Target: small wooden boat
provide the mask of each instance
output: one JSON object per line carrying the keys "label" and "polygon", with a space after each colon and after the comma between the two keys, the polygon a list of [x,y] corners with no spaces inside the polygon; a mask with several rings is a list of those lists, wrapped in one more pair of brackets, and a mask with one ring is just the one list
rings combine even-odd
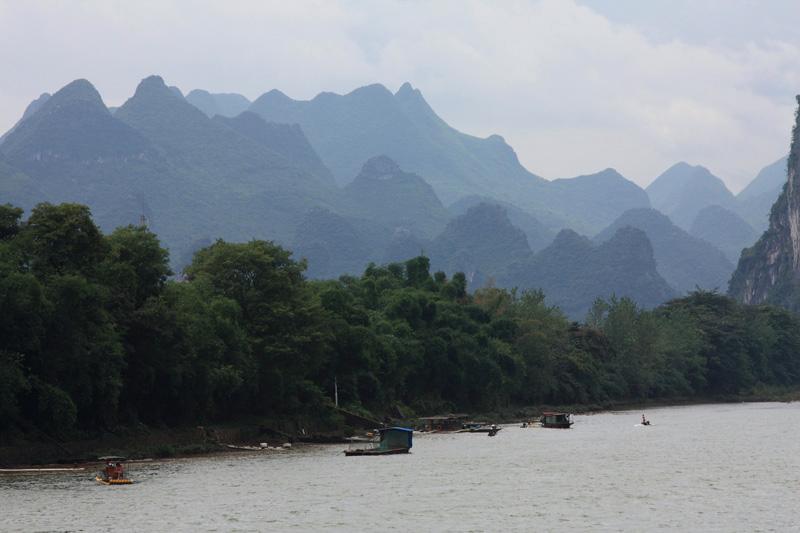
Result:
{"label": "small wooden boat", "polygon": [[466,423],[461,430],[457,431],[459,433],[488,433],[495,434],[503,428],[499,428],[494,424],[490,425],[481,423]]}
{"label": "small wooden boat", "polygon": [[344,450],[345,456],[367,456],[390,455],[408,453],[412,445],[413,430],[408,428],[392,427],[390,428],[383,428],[379,430],[379,441],[372,446],[356,449]]}
{"label": "small wooden boat", "polygon": [[97,458],[106,463],[104,470],[95,476],[95,481],[101,484],[108,485],[129,485],[133,483],[133,481],[125,477],[124,468],[122,461],[127,460],[123,457],[117,456],[105,456]]}
{"label": "small wooden boat", "polygon": [[571,415],[567,413],[553,412],[544,412],[540,420],[541,426],[546,428],[569,429],[574,422],[571,419]]}
{"label": "small wooden boat", "polygon": [[101,484],[106,485],[128,485],[133,484],[133,480],[123,478],[119,479],[107,479],[98,475],[95,477],[95,481]]}
{"label": "small wooden boat", "polygon": [[401,448],[382,450],[379,447],[374,449],[366,449],[346,450],[345,453],[346,456],[390,455],[396,454],[409,453],[409,449],[405,448]]}

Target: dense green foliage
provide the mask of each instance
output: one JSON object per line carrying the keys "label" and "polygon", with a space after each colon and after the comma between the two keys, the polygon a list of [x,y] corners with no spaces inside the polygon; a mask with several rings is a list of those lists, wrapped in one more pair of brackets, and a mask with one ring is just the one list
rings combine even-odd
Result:
{"label": "dense green foliage", "polygon": [[338,382],[340,400],[345,406],[381,415],[400,405],[420,413],[442,409],[485,410],[525,404],[559,404],[744,393],[759,385],[797,386],[800,382],[800,319],[782,309],[744,306],[713,292],[697,292],[647,312],[625,298],[595,301],[584,323],[570,322],[559,309],[546,304],[543,292],[483,288],[469,295],[464,274],[431,273],[428,259],[421,256],[400,264],[370,265],[361,276],[309,282],[304,276],[305,264],[292,259],[290,252],[272,243],[255,240],[240,244],[218,241],[198,251],[180,280],[170,280],[169,259],[155,235],[145,228],[128,226],[103,236],[85,206],[39,204],[24,223],[20,208],[0,206],[0,433],[35,430],[62,436],[134,423],[179,425],[257,415],[287,418],[324,413],[330,405],[334,380]]}

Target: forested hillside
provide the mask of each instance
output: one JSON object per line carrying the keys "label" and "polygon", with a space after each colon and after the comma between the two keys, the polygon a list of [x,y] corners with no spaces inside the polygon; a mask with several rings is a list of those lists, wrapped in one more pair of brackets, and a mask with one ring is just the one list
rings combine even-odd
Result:
{"label": "forested hillside", "polygon": [[306,281],[303,262],[294,261],[289,251],[263,240],[240,243],[218,241],[196,252],[183,281],[169,281],[169,260],[156,235],[142,227],[126,226],[104,236],[92,220],[88,208],[75,204],[39,204],[24,223],[21,210],[7,205],[0,208],[0,434],[4,439],[35,430],[62,437],[108,429],[121,424],[175,425],[230,420],[247,414],[277,417],[327,416],[334,378],[338,381],[340,401],[352,408],[382,414],[399,405],[419,414],[441,409],[474,410],[538,403],[558,404],[744,393],[759,385],[800,385],[800,319],[784,310],[767,307],[746,307],[716,293],[698,292],[646,312],[625,298],[595,301],[584,323],[571,322],[539,292],[485,288],[469,295],[464,274],[431,273],[425,256],[383,266],[370,265],[362,275],[324,281]]}

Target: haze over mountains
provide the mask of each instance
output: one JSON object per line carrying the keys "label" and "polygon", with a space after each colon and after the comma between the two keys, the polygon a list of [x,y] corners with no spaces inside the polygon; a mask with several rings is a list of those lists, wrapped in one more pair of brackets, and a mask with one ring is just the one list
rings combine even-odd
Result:
{"label": "haze over mountains", "polygon": [[342,95],[323,93],[308,101],[294,100],[274,89],[251,102],[239,94],[213,94],[196,88],[185,95],[155,75],[143,80],[126,102],[112,113],[89,81],[77,80],[51,95],[44,93],[28,106],[19,122],[0,139],[0,199],[29,209],[37,203],[71,201],[89,204],[103,229],[138,223],[142,215],[169,248],[177,270],[198,245],[218,238],[239,241],[257,238],[273,239],[308,259],[310,277],[328,277],[359,273],[368,263],[401,260],[422,252],[430,256],[434,268],[467,273],[472,289],[487,283],[544,289],[550,300],[578,319],[597,296],[630,296],[646,307],[698,287],[724,290],[742,248],[752,245],[784,181],[785,159],[768,166],[736,197],[722,183],[705,168],[680,162],[663,173],[645,190],[610,168],[588,175],[549,181],[523,168],[511,147],[498,134],[482,139],[454,130],[433,111],[419,91],[406,82],[395,94],[377,83]]}

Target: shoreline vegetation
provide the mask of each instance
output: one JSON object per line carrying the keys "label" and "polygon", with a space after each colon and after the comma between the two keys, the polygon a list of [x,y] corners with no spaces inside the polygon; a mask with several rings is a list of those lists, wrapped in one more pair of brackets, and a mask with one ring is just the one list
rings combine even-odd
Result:
{"label": "shoreline vegetation", "polygon": [[[376,428],[344,426],[335,430],[313,435],[287,434],[270,428],[275,421],[250,420],[219,425],[160,429],[143,427],[127,428],[92,439],[67,442],[56,442],[52,439],[43,439],[0,448],[0,469],[7,469],[4,473],[54,467],[88,467],[99,462],[96,458],[110,452],[129,458],[128,462],[133,463],[167,459],[181,459],[223,454],[233,454],[248,450],[243,447],[257,447],[262,443],[269,444],[265,451],[284,451],[282,444],[289,441],[293,446],[307,444],[344,445],[347,438]],[[604,404],[552,406],[530,406],[496,412],[470,414],[471,419],[498,424],[519,424],[536,419],[547,410],[585,415],[613,412],[631,411],[633,418],[638,419],[638,412],[651,409],[700,405],[774,402],[786,403],[800,401],[800,389],[763,391],[735,397],[655,399],[644,402],[612,402]],[[422,426],[418,419],[394,420],[392,424],[416,428]],[[228,438],[230,442],[220,441]]]}
{"label": "shoreline vegetation", "polygon": [[[597,299],[582,322],[571,321],[539,291],[504,290],[488,285],[469,294],[464,273],[431,272],[426,256],[386,265],[368,265],[362,275],[319,281],[305,279],[305,263],[274,242],[255,240],[245,243],[218,241],[197,251],[179,278],[172,277],[167,251],[146,227],[126,226],[104,236],[82,204],[42,204],[24,221],[22,209],[0,204],[0,466],[66,461],[78,462],[109,454],[156,458],[211,453],[227,444],[338,439],[389,421],[412,425],[417,417],[446,412],[477,413],[474,418],[499,423],[533,418],[543,405],[578,412],[718,401],[800,400],[800,317],[776,306],[745,306],[714,291],[699,290],[652,309],[641,309],[628,298]],[[333,407],[335,393],[342,408]]]}

